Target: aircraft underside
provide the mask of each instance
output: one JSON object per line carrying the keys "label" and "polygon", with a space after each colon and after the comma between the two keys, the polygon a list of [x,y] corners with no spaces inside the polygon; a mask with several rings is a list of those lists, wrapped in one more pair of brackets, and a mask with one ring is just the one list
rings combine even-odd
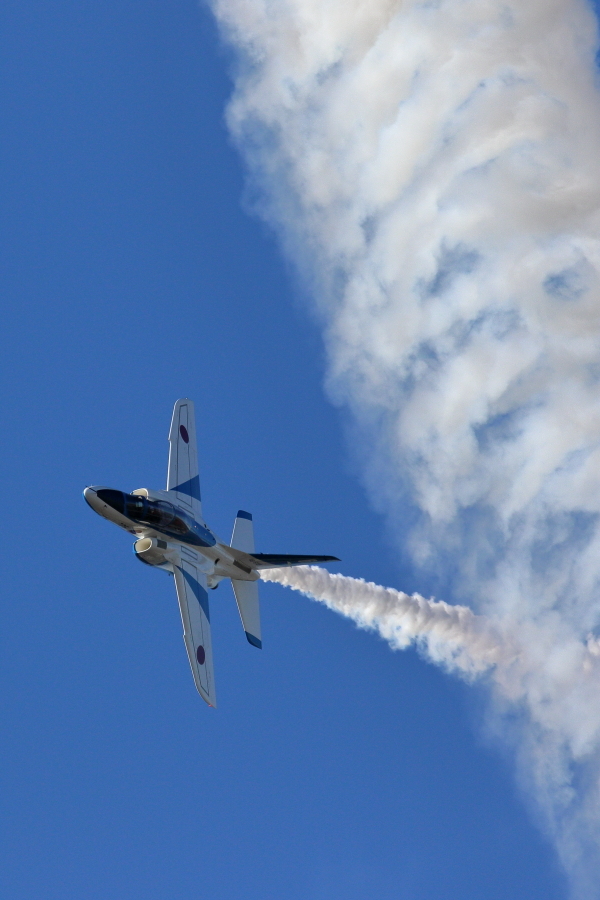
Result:
{"label": "aircraft underside", "polygon": [[183,398],[175,403],[169,436],[170,448],[166,491],[153,491],[143,488],[129,493],[101,486],[87,487],[83,496],[94,511],[135,536],[134,553],[141,562],[170,573],[174,577],[184,632],[184,639],[195,683],[199,693],[210,706],[216,706],[208,589],[215,589],[224,578],[230,579],[248,642],[258,648],[262,647],[258,586],[260,569],[338,560],[336,557],[255,553],[252,515],[243,510],[237,512],[230,544],[222,542],[207,525],[202,515],[194,409],[192,401]]}

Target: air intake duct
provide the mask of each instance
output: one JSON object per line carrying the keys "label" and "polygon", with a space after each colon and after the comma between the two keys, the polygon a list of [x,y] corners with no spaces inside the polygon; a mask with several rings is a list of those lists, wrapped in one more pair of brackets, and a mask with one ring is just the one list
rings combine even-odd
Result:
{"label": "air intake duct", "polygon": [[159,539],[146,537],[138,540],[134,543],[133,549],[136,556],[140,561],[152,566],[161,566],[168,562],[164,552],[169,548],[167,542]]}

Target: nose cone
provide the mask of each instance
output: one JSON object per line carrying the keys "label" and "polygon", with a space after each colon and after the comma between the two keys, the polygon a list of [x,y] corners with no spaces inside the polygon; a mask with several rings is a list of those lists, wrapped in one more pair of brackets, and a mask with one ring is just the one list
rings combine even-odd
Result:
{"label": "nose cone", "polygon": [[83,492],[84,498],[90,507],[96,512],[105,517],[112,518],[113,511],[124,515],[124,502],[125,494],[120,491],[100,486],[87,487]]}
{"label": "nose cone", "polygon": [[94,503],[97,498],[97,493],[95,489],[91,487],[86,487],[83,492],[83,496],[87,503],[94,509],[95,509]]}
{"label": "nose cone", "polygon": [[103,488],[96,486],[89,486],[84,489],[83,494],[84,499],[93,510],[100,515],[104,515],[106,510],[106,506],[100,495]]}
{"label": "nose cone", "polygon": [[107,509],[107,505],[111,507],[115,506],[112,495],[121,495],[121,492],[115,491],[99,486],[87,486],[83,492],[83,497],[91,508],[96,512],[105,516]]}

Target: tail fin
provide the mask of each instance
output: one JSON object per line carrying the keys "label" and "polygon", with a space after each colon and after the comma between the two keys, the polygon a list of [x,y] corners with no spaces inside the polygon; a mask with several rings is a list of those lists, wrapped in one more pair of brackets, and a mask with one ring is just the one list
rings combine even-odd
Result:
{"label": "tail fin", "polygon": [[[232,579],[232,584],[238,608],[247,639],[254,646],[262,649],[258,585],[256,581],[249,581]],[[252,554],[254,550],[254,539],[252,515],[240,509],[235,520],[231,541],[231,547]]]}

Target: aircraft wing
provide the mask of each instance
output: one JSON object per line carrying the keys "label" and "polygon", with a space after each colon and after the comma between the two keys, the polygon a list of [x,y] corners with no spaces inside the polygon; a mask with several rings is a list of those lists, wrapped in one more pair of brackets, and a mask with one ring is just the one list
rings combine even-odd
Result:
{"label": "aircraft wing", "polygon": [[212,651],[209,607],[206,578],[203,572],[190,560],[178,556],[173,562],[173,567],[178,599],[184,631],[184,640],[197,690],[206,702],[212,707],[216,707],[216,699]]}
{"label": "aircraft wing", "polygon": [[177,401],[174,407],[169,435],[170,444],[167,483],[167,490],[175,492],[177,501],[189,510],[195,519],[201,519],[201,502],[194,406],[193,402],[186,397]]}

